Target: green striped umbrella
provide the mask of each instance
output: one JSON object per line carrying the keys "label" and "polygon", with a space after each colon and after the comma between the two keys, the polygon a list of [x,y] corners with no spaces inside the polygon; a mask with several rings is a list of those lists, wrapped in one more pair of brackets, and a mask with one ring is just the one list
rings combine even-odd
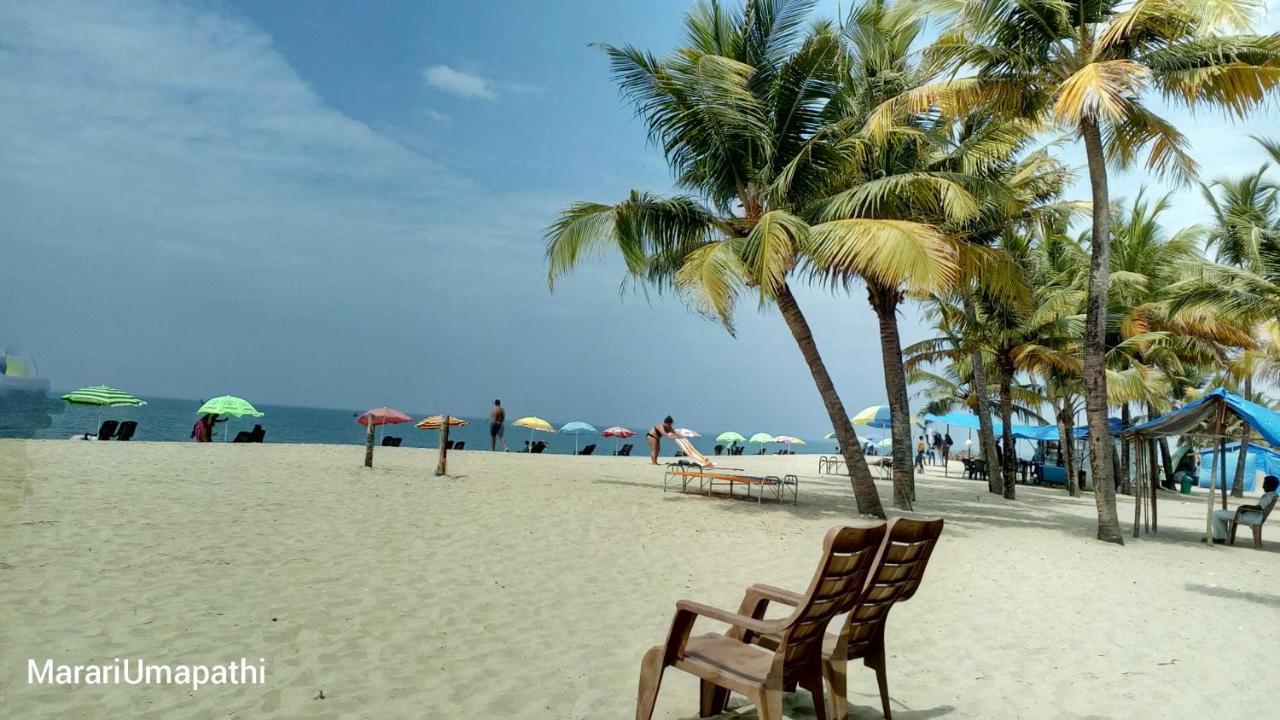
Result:
{"label": "green striped umbrella", "polygon": [[[261,417],[265,414],[257,410],[247,401],[239,397],[224,395],[208,400],[198,409],[197,414],[202,415],[208,415],[212,414],[232,416],[237,418],[245,416]],[[229,435],[229,422],[228,427],[224,429],[224,443]]]}
{"label": "green striped umbrella", "polygon": [[99,408],[97,422],[100,429],[102,422],[101,407],[145,406],[146,402],[121,390],[106,386],[94,386],[80,389],[64,395],[60,398],[71,404],[96,406]]}
{"label": "green striped umbrella", "polygon": [[61,399],[72,404],[77,404],[112,407],[125,406],[145,406],[146,402],[118,389],[106,386],[95,386],[80,389],[63,395]]}

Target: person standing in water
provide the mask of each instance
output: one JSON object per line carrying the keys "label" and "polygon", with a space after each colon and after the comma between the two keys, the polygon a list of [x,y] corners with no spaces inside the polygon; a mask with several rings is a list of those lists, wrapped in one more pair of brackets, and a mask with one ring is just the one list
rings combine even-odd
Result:
{"label": "person standing in water", "polygon": [[505,440],[504,434],[505,418],[505,409],[502,407],[500,399],[495,399],[494,406],[489,415],[490,426],[489,431],[491,442],[491,451],[496,451],[496,444],[500,441],[504,448],[504,452],[508,452],[509,448]]}
{"label": "person standing in water", "polygon": [[660,440],[663,435],[673,439],[677,437],[673,423],[673,418],[669,415],[664,418],[662,423],[654,425],[645,436],[650,449],[651,464],[657,465],[660,448]]}

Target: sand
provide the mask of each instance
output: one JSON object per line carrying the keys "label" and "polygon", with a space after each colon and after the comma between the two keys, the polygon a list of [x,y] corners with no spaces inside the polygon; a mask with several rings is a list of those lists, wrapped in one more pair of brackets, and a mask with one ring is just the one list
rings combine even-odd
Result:
{"label": "sand", "polygon": [[[761,581],[802,590],[817,559],[824,530],[857,515],[846,480],[816,477],[814,456],[735,458],[748,469],[803,474],[798,506],[663,494],[660,472],[641,458],[507,455],[468,451],[451,455],[452,479],[432,478],[433,450],[378,448],[376,470],[363,469],[361,447],[0,441],[0,716],[16,718],[630,718],[643,650],[664,639],[676,599],[691,598],[734,609],[746,584]],[[922,477],[917,510],[946,517],[947,526],[917,597],[895,609],[888,625],[889,679],[896,718],[1258,718],[1274,705],[1274,673],[1280,662],[1275,622],[1280,604],[1280,527],[1265,528],[1265,549],[1202,546],[1203,500],[1161,495],[1161,533],[1118,547],[1095,541],[1092,497],[1069,499],[1061,490],[1019,486],[1016,502],[991,496],[975,481]],[[71,664],[100,663],[127,656],[165,663],[213,663],[264,657],[268,676],[261,686],[28,686],[28,658]],[[663,686],[657,718],[697,717],[697,681],[672,671]],[[880,717],[874,674],[852,667],[850,694],[854,717]],[[787,698],[788,718],[813,718],[811,697],[802,692]],[[1132,504],[1121,498],[1121,517],[1132,518]]]}

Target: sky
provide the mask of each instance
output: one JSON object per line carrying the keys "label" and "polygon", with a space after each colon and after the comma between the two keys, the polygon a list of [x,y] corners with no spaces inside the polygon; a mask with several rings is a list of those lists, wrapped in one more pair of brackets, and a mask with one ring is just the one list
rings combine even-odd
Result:
{"label": "sky", "polygon": [[[560,209],[577,200],[617,202],[633,188],[667,193],[672,185],[662,157],[617,91],[596,42],[627,43],[662,54],[675,44],[688,0],[449,3],[280,0],[276,2],[126,0],[112,3],[0,0],[0,341],[26,347],[56,389],[106,383],[141,395],[193,398],[232,393],[259,403],[351,408],[385,405],[478,416],[499,396],[513,414],[644,426],[671,412],[679,424],[701,430],[821,435],[830,427],[806,367],[777,312],[741,307],[736,338],[671,298],[626,291],[617,259],[592,260],[548,290],[542,233]],[[885,401],[877,326],[860,289],[846,295],[805,288],[798,294],[849,412]],[[1189,136],[1206,178],[1252,170],[1263,158],[1246,136],[1276,126],[1275,105],[1252,121],[1232,124],[1215,114],[1169,113]],[[1173,227],[1206,220],[1198,195],[1183,189],[1168,218]],[[904,343],[928,336],[913,305],[902,311]],[[1129,172],[1112,179],[1114,195],[1132,195],[1145,178]],[[1275,3],[1266,27],[1280,29]]]}

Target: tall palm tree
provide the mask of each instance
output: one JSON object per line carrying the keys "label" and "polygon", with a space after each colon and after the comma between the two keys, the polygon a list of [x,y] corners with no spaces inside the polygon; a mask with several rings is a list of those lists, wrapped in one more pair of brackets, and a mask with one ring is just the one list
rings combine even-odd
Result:
{"label": "tall palm tree", "polygon": [[[689,194],[665,198],[637,191],[616,206],[581,202],[566,209],[547,231],[548,279],[553,282],[593,251],[612,248],[622,255],[630,275],[663,291],[677,291],[698,311],[715,316],[732,332],[734,306],[743,294],[752,293],[762,304],[776,306],[807,363],[845,458],[859,512],[883,518],[884,513],[855,432],[791,286],[796,272],[816,255],[846,257],[848,264],[889,277],[908,277],[919,287],[945,283],[955,273],[949,250],[937,228],[914,221],[853,218],[811,227],[802,216],[818,201],[835,193],[859,154],[860,141],[842,129],[840,104],[830,102],[846,68],[838,31],[829,23],[804,24],[812,3],[806,0],[748,0],[741,9],[727,9],[715,3],[700,3],[685,16],[685,42],[663,60],[631,47],[603,46],[624,95],[647,124],[651,139],[663,148],[677,185]],[[904,255],[903,246],[923,254]]]}
{"label": "tall palm tree", "polygon": [[[938,108],[952,116],[980,106],[993,113],[1048,121],[1074,133],[1085,145],[1092,195],[1092,238],[1083,358],[1087,418],[1091,437],[1107,437],[1107,401],[1105,351],[1110,230],[1107,164],[1128,166],[1146,149],[1146,169],[1186,182],[1197,169],[1186,150],[1187,140],[1173,125],[1144,105],[1144,96],[1156,89],[1167,100],[1190,105],[1215,105],[1238,117],[1256,108],[1280,83],[1280,35],[1251,35],[1264,8],[1254,0],[1215,0],[1207,3],[1178,0],[1093,0],[925,0],[928,7],[941,13],[947,26],[929,53],[945,74],[939,81],[909,91],[874,115],[869,128],[873,133],[889,127],[896,114]],[[1099,539],[1123,545],[1112,482],[1095,482]],[[1109,443],[1091,442],[1090,462],[1095,479],[1112,477]]]}

